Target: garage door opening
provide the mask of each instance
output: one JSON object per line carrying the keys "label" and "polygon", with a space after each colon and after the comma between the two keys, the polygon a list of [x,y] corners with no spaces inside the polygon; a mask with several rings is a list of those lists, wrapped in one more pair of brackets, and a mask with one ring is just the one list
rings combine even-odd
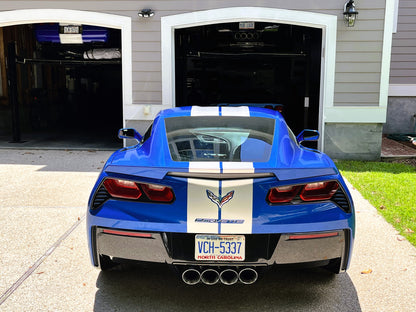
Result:
{"label": "garage door opening", "polygon": [[[121,31],[117,29],[77,24],[44,23],[10,26],[1,28],[3,47],[5,57],[0,62],[5,63],[11,45],[16,45],[16,69],[17,103],[19,107],[18,117],[20,136],[24,146],[68,148],[117,148],[122,146],[122,142],[116,138],[117,129],[123,126],[122,106],[123,100],[122,88]],[[4,125],[0,130],[1,141],[9,141],[15,130],[11,124],[14,103],[10,103],[10,95],[7,88],[3,93],[0,115]],[[2,71],[3,80],[9,78],[9,68],[7,74]]]}
{"label": "garage door opening", "polygon": [[203,106],[213,106],[223,103],[234,104],[247,103],[259,106],[266,104],[276,104],[283,105],[283,113],[289,125],[296,134],[305,128],[319,129],[320,83],[322,39],[322,29],[295,25],[265,22],[233,22],[207,25],[179,29],[175,29],[175,86],[176,106],[198,105]]}

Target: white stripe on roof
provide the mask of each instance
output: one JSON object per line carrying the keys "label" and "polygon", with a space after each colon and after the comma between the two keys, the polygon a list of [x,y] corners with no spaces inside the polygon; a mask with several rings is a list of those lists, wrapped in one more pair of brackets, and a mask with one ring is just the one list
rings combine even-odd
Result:
{"label": "white stripe on roof", "polygon": [[193,106],[191,110],[191,116],[219,116],[219,107],[205,107]]}
{"label": "white stripe on roof", "polygon": [[249,107],[247,106],[233,107],[229,107],[223,106],[225,107],[221,107],[221,115],[224,116],[234,116],[249,117],[250,115]]}

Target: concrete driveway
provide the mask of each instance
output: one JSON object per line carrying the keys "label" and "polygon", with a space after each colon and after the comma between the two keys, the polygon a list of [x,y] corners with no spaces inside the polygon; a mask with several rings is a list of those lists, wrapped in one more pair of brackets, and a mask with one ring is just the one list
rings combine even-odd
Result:
{"label": "concrete driveway", "polygon": [[351,187],[357,211],[357,228],[355,248],[352,263],[348,273],[333,277],[321,269],[283,272],[273,270],[252,286],[185,286],[167,267],[151,265],[144,267],[125,266],[104,274],[91,266],[87,249],[85,222],[84,218],[89,192],[110,152],[65,151],[0,150],[0,311],[227,311],[416,311],[416,249],[398,234],[355,189]]}

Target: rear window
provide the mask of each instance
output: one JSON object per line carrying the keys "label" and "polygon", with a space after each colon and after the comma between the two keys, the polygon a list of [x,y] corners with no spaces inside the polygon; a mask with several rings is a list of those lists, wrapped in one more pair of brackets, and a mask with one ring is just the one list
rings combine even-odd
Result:
{"label": "rear window", "polygon": [[171,158],[175,161],[200,161],[243,162],[265,162],[269,161],[273,140],[275,120],[270,118],[256,117],[205,116],[201,117],[174,117],[165,119],[165,123],[167,136]]}

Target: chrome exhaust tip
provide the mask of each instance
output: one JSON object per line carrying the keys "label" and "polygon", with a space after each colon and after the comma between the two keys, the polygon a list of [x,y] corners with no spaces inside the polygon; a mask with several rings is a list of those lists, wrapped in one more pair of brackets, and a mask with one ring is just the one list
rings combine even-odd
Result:
{"label": "chrome exhaust tip", "polygon": [[238,279],[239,277],[240,282],[247,285],[252,284],[256,282],[258,278],[258,274],[257,271],[251,268],[245,268],[239,272]]}
{"label": "chrome exhaust tip", "polygon": [[189,285],[195,285],[199,283],[201,279],[201,275],[199,271],[195,269],[186,269],[182,274],[182,278],[183,282]]}
{"label": "chrome exhaust tip", "polygon": [[238,282],[239,278],[238,272],[234,270],[230,269],[226,269],[221,272],[219,277],[221,282],[225,285],[232,285]]}
{"label": "chrome exhaust tip", "polygon": [[205,269],[201,274],[201,280],[204,284],[209,285],[213,285],[217,283],[219,281],[220,277],[218,271],[217,271],[213,269]]}

